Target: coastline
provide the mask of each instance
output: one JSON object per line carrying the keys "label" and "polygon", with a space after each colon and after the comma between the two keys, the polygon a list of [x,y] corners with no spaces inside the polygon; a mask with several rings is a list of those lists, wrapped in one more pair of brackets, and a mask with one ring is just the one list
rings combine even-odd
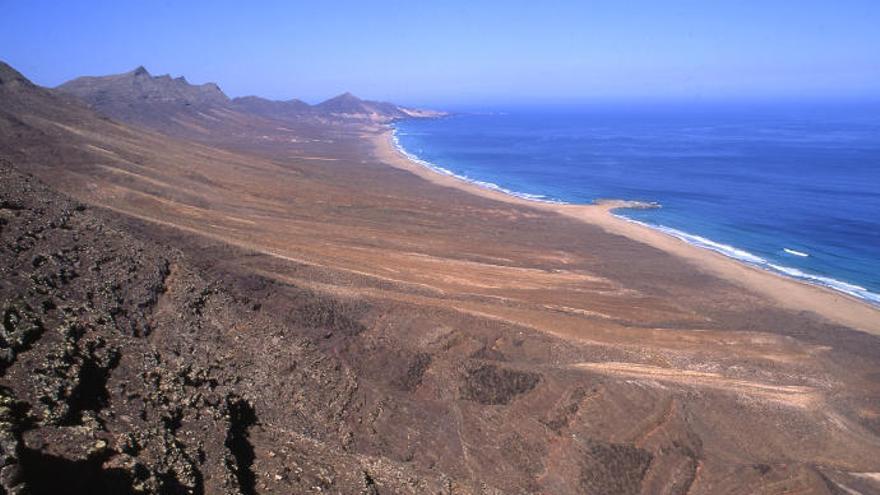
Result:
{"label": "coastline", "polygon": [[830,321],[880,336],[880,309],[845,293],[778,274],[742,263],[716,252],[689,244],[671,235],[613,214],[614,210],[640,205],[630,201],[610,200],[588,205],[558,203],[522,197],[497,188],[486,187],[416,162],[397,148],[391,128],[386,128],[372,138],[377,157],[390,166],[410,172],[434,184],[454,188],[489,199],[552,212],[601,228],[606,231],[652,247],[686,260],[698,269],[740,286],[769,299],[788,310],[812,312]]}

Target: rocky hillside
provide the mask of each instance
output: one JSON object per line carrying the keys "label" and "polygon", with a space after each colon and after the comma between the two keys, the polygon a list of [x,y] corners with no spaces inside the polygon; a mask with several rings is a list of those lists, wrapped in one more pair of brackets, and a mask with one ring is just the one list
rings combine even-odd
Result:
{"label": "rocky hillside", "polygon": [[[875,493],[880,451],[880,338],[787,309],[652,248],[548,212],[440,188],[383,162],[375,125],[338,125],[327,119],[304,127],[225,108],[211,112],[224,127],[207,128],[226,148],[129,126],[102,116],[73,97],[37,86],[0,63],[0,494],[5,493],[477,493],[630,494]],[[165,134],[212,121],[192,113]],[[347,97],[332,108],[350,112]]]}
{"label": "rocky hillside", "polygon": [[420,473],[411,466],[347,452],[351,434],[349,419],[357,408],[359,383],[354,371],[316,346],[309,336],[344,331],[348,320],[343,306],[302,290],[293,315],[301,327],[262,311],[260,303],[201,277],[180,251],[137,238],[105,222],[85,206],[57,194],[2,162],[0,166],[0,469],[0,490],[4,493],[300,493],[323,490],[338,493],[377,493],[377,485],[401,493],[440,493],[457,484],[437,473]]}
{"label": "rocky hillside", "polygon": [[184,77],[173,78],[169,75],[153,76],[141,65],[132,71],[122,74],[96,77],[86,76],[75,79],[60,85],[57,90],[72,94],[101,109],[114,110],[115,105],[124,104],[132,105],[141,100],[153,103],[159,102],[183,105],[221,105],[227,103],[229,99],[215,83],[196,85],[188,83]]}
{"label": "rocky hillside", "polygon": [[302,100],[294,99],[283,101],[270,100],[256,96],[247,96],[232,99],[232,104],[235,108],[241,111],[277,120],[293,120],[305,118],[311,115],[314,110],[312,106]]}
{"label": "rocky hillside", "polygon": [[88,76],[74,79],[55,88],[60,92],[75,96],[105,115],[121,120],[152,113],[159,111],[172,112],[190,109],[202,111],[215,107],[223,107],[229,103],[229,99],[215,83],[196,85],[188,83],[184,77],[173,78],[169,75],[153,76],[142,66],[132,71],[121,74],[95,77]]}
{"label": "rocky hillside", "polygon": [[379,455],[366,456],[350,451],[352,425],[364,421],[355,406],[357,391],[368,387],[347,364],[318,346],[328,335],[357,325],[347,305],[294,287],[280,319],[261,309],[267,291],[255,294],[250,287],[267,285],[259,277],[232,284],[230,276],[206,276],[189,255],[158,241],[154,231],[132,228],[132,219],[84,205],[56,192],[19,170],[34,170],[63,184],[78,183],[77,177],[97,177],[107,153],[136,167],[151,154],[179,148],[226,155],[200,146],[169,141],[107,121],[81,105],[35,85],[7,65],[0,65],[0,157],[0,170],[0,488],[0,493],[293,493],[321,490],[339,493],[375,493],[378,485],[403,494],[463,485],[439,473],[425,472]]}
{"label": "rocky hillside", "polygon": [[314,107],[317,112],[338,118],[377,122],[385,122],[407,118],[423,118],[438,117],[446,115],[442,112],[411,109],[399,106],[392,103],[363,100],[349,93],[345,93],[320,103]]}
{"label": "rocky hillside", "polygon": [[[155,186],[181,188],[163,201],[207,204],[193,194],[204,186],[202,173],[215,173],[214,181],[239,168],[252,178],[282,170],[253,156],[240,162],[232,154],[125,128],[31,83],[9,68],[0,87],[0,155],[16,159],[0,164],[0,356],[0,485],[6,493],[483,493],[536,492],[548,477],[556,493],[636,492],[652,466],[654,483],[690,483],[693,465],[690,440],[669,435],[688,449],[671,446],[661,455],[573,425],[571,420],[595,389],[565,368],[535,367],[535,360],[551,355],[583,360],[577,347],[523,327],[456,311],[452,299],[437,308],[410,301],[412,286],[365,277],[344,269],[297,262],[245,249],[158,222],[141,222],[136,212],[121,214],[68,199],[18,170],[31,170],[58,186],[116,210]],[[401,291],[404,299],[351,296],[352,287]],[[293,172],[296,185],[308,180],[305,172]],[[652,463],[652,458],[683,460],[678,464]],[[414,295],[431,295],[432,290],[416,289]],[[208,157],[204,170],[196,161]]]}

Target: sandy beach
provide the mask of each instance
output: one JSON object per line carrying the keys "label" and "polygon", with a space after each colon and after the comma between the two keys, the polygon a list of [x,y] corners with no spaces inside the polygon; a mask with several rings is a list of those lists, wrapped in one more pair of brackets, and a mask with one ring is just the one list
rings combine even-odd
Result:
{"label": "sandy beach", "polygon": [[880,336],[880,309],[842,293],[785,277],[743,264],[717,253],[691,245],[656,230],[621,219],[611,213],[616,209],[631,206],[627,201],[609,200],[591,205],[559,204],[530,200],[483,187],[430,169],[412,160],[398,149],[393,138],[393,131],[387,130],[373,138],[378,157],[390,165],[411,172],[432,183],[457,189],[486,198],[557,213],[590,224],[598,226],[610,233],[617,234],[661,250],[686,260],[703,271],[722,278],[763,296],[791,310],[813,312],[833,322]]}

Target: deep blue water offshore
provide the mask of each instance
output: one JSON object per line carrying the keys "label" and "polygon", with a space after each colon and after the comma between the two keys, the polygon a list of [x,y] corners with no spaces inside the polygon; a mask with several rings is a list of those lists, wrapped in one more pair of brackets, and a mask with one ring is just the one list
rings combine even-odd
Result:
{"label": "deep blue water offshore", "polygon": [[491,187],[539,200],[585,203],[604,198],[657,202],[663,207],[653,210],[619,210],[621,216],[647,224],[689,242],[776,272],[833,288],[880,305],[880,105],[787,105],[772,106],[584,107],[576,109],[530,108],[488,113],[461,113],[445,119],[401,121],[395,124],[398,143],[403,150],[427,166]]}

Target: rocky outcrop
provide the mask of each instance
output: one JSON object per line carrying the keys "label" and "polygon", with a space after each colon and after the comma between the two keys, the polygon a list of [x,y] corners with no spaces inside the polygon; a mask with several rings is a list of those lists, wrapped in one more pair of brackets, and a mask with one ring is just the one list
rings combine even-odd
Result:
{"label": "rocky outcrop", "polygon": [[[86,207],[52,192],[33,179],[0,162],[0,303],[3,312],[0,333],[0,485],[5,493],[220,493],[299,492],[317,486],[343,493],[375,493],[377,484],[405,486],[421,478],[404,467],[376,469],[344,451],[345,422],[359,385],[347,366],[322,352],[307,336],[322,338],[328,332],[354,336],[364,328],[350,316],[356,310],[307,294],[294,303],[290,318],[303,324],[301,335],[213,283],[206,282],[172,250],[143,241],[104,223]],[[258,470],[254,465],[257,448],[279,464],[267,462]],[[414,486],[441,486],[445,480],[421,479]],[[384,479],[382,472],[397,472],[398,481]],[[278,421],[291,433],[278,437]],[[279,335],[285,336],[283,350],[276,349]]]}
{"label": "rocky outcrop", "polygon": [[535,387],[540,380],[540,375],[535,373],[518,371],[487,364],[480,366],[469,372],[462,388],[462,395],[466,398],[487,405],[500,405],[507,404],[519,395],[527,393]]}

